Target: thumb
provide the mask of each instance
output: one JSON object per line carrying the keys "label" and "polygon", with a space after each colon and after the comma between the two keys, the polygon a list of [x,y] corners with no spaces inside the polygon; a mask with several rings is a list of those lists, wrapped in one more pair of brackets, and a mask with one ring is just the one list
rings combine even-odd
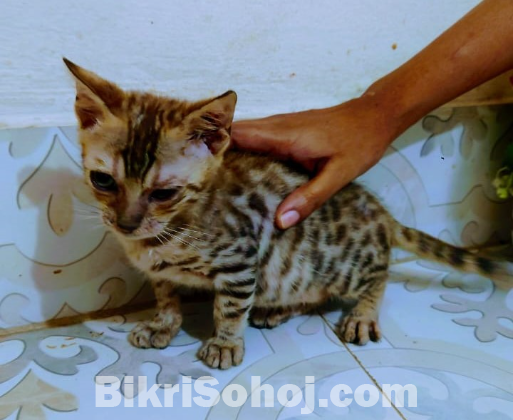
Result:
{"label": "thumb", "polygon": [[279,228],[286,229],[294,225],[308,217],[311,213],[320,207],[333,195],[351,180],[347,175],[343,173],[340,162],[336,159],[332,159],[327,162],[319,173],[314,178],[291,193],[279,206],[276,213],[276,222]]}

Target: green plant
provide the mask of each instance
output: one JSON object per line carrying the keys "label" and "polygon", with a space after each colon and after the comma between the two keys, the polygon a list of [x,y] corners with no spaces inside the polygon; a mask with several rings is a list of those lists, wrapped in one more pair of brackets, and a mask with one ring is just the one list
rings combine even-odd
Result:
{"label": "green plant", "polygon": [[493,185],[496,190],[497,196],[502,199],[505,199],[513,196],[513,144],[510,144],[506,150],[506,157],[504,162],[504,166],[500,168],[497,172],[493,181]]}

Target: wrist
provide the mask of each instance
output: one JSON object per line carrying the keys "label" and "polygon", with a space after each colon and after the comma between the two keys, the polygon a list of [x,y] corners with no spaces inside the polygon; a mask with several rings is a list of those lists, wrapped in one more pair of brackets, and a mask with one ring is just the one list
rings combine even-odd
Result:
{"label": "wrist", "polygon": [[387,87],[383,80],[378,80],[367,89],[357,100],[363,106],[367,113],[371,113],[370,117],[375,123],[380,136],[387,142],[387,146],[391,143],[418,120],[413,112],[408,107],[404,105],[399,95],[398,89]]}
{"label": "wrist", "polygon": [[377,112],[381,114],[383,123],[391,136],[395,139],[402,134],[426,114],[431,109],[424,109],[423,104],[413,99],[408,97],[408,91],[405,87],[388,80],[385,78],[379,80],[373,84],[366,90],[362,96],[368,102],[372,102]]}

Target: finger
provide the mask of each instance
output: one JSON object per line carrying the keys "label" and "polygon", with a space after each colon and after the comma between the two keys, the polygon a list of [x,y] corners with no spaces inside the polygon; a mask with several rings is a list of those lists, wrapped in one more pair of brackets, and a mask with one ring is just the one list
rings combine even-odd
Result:
{"label": "finger", "polygon": [[276,217],[276,223],[281,229],[286,229],[296,224],[306,218],[328,200],[333,195],[344,186],[352,180],[351,175],[343,172],[341,162],[337,159],[332,159],[326,163],[319,174],[314,178],[291,193],[280,205],[277,210]]}
{"label": "finger", "polygon": [[288,130],[278,129],[275,124],[269,124],[266,118],[257,120],[252,120],[236,122],[232,125],[231,134],[231,138],[234,145],[239,148],[250,151],[278,154],[286,154],[290,146],[291,142],[287,134]]}

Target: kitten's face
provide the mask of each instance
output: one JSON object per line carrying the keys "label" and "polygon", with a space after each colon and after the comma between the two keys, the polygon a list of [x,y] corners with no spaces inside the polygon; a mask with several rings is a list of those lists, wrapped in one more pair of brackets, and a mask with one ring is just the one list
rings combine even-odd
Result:
{"label": "kitten's face", "polygon": [[86,180],[92,189],[103,211],[103,221],[116,233],[128,239],[140,239],[158,236],[165,240],[164,230],[169,222],[199,197],[205,184],[215,176],[222,162],[223,153],[229,146],[229,135],[236,99],[235,92],[229,92],[217,98],[194,103],[185,102],[148,94],[123,91],[115,85],[65,60],[66,64],[77,80],[77,95],[75,109],[79,123],[79,137],[82,148],[83,163]]}

